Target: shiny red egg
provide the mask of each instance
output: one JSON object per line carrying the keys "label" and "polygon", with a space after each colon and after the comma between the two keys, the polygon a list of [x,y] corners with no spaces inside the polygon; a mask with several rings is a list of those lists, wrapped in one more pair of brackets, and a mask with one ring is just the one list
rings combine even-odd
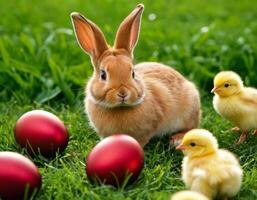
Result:
{"label": "shiny red egg", "polygon": [[90,180],[112,185],[118,187],[122,185],[128,179],[128,183],[131,183],[135,181],[139,175],[143,167],[144,163],[144,153],[142,148],[136,140],[130,136],[126,135],[119,134],[110,136],[104,139],[97,144],[90,153],[87,159],[86,164],[86,173]]}
{"label": "shiny red egg", "polygon": [[24,199],[25,195],[28,199],[33,194],[40,189],[41,185],[41,176],[37,168],[32,161],[20,154],[13,152],[0,152],[0,199],[5,200],[19,200]]}
{"label": "shiny red egg", "polygon": [[14,131],[15,138],[18,144],[27,149],[29,153],[33,155],[39,153],[45,157],[49,157],[53,156],[58,152],[60,153],[64,151],[68,144],[69,136],[68,132],[64,124],[58,117],[51,113],[41,110],[33,110],[22,115],[18,120],[15,126]]}

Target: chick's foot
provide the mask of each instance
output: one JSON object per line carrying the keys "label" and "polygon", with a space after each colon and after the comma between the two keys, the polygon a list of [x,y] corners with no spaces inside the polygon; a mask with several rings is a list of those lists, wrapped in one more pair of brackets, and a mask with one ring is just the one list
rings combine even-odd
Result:
{"label": "chick's foot", "polygon": [[238,127],[234,127],[230,129],[230,131],[235,132],[240,132],[240,128]]}

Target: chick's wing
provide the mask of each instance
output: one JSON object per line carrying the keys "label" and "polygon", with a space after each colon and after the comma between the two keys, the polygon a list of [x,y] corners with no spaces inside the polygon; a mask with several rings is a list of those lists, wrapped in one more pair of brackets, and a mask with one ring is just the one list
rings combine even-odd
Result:
{"label": "chick's wing", "polygon": [[243,103],[244,103],[254,106],[257,110],[257,90],[254,88],[245,88],[241,99]]}

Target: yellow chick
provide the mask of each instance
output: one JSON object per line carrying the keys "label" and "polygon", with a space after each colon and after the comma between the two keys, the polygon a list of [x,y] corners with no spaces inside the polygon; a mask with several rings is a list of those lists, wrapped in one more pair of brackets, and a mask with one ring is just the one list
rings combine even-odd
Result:
{"label": "yellow chick", "polygon": [[244,87],[243,82],[238,74],[234,72],[230,71],[225,71],[218,73],[214,79],[214,87],[211,92],[216,94],[213,99],[213,104],[214,108],[218,114],[230,121],[237,126],[231,130],[241,131],[241,135],[237,143],[238,144],[242,143],[246,138],[249,131],[253,129],[257,135],[257,90],[253,88]]}
{"label": "yellow chick", "polygon": [[240,189],[242,180],[242,175],[243,173],[239,163],[235,156],[231,152],[222,149],[218,149],[218,144],[216,138],[209,131],[202,129],[193,129],[186,134],[183,139],[181,144],[176,148],[183,151],[185,155],[182,165],[182,178],[187,187],[194,191],[200,192],[209,198],[213,199],[218,196],[226,199],[233,196],[237,194]]}
{"label": "yellow chick", "polygon": [[172,194],[171,200],[210,200],[202,194],[194,191],[181,191],[179,192],[178,192],[173,195]]}

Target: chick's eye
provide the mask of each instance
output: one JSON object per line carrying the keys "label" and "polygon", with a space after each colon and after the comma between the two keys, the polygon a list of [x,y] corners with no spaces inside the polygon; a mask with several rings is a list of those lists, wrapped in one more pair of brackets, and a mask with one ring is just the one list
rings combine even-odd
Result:
{"label": "chick's eye", "polygon": [[106,72],[103,70],[101,70],[100,75],[101,75],[101,79],[105,81],[106,79]]}
{"label": "chick's eye", "polygon": [[224,83],[224,87],[228,88],[230,86],[227,82],[225,85]]}
{"label": "chick's eye", "polygon": [[136,72],[132,71],[132,76],[133,80],[135,77],[135,73]]}
{"label": "chick's eye", "polygon": [[190,146],[195,147],[196,145],[193,141],[192,143],[191,141]]}

